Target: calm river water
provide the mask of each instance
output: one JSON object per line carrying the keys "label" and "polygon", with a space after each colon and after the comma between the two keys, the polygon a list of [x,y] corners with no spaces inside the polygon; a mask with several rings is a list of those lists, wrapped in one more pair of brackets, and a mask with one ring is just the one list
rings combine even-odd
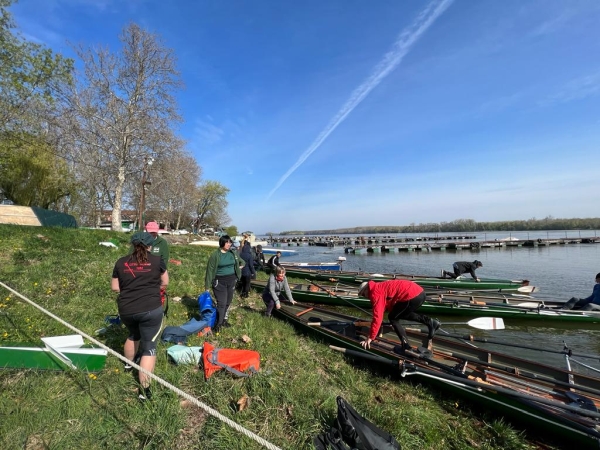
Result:
{"label": "calm river water", "polygon": [[[483,267],[477,270],[479,277],[494,278],[527,279],[541,291],[533,296],[567,301],[571,297],[587,297],[592,293],[596,274],[600,272],[600,244],[569,244],[540,247],[510,247],[475,250],[453,250],[422,252],[373,253],[360,255],[346,254],[341,246],[331,248],[302,245],[284,246],[280,248],[297,250],[296,255],[283,257],[282,261],[315,262],[334,262],[340,257],[346,258],[343,264],[344,270],[378,273],[400,273],[439,276],[440,269],[452,270],[452,263],[456,261],[472,261],[477,259],[483,262]],[[576,352],[600,355],[600,324],[596,330],[583,330],[573,326],[550,328],[535,327],[520,323],[512,324],[505,319],[506,330],[482,331],[460,326],[444,326],[451,332],[470,333],[496,340],[514,341],[561,351],[564,342]],[[521,239],[551,239],[600,236],[600,231],[564,231],[545,232],[511,232],[510,237]],[[530,353],[519,350],[525,356],[564,367],[565,361],[562,355]],[[479,241],[509,238],[509,233],[473,233]],[[600,368],[600,361],[580,358],[583,362]],[[494,346],[500,352],[514,351],[510,347]],[[415,237],[420,236],[407,234],[401,237]],[[443,318],[448,321],[457,319]]]}

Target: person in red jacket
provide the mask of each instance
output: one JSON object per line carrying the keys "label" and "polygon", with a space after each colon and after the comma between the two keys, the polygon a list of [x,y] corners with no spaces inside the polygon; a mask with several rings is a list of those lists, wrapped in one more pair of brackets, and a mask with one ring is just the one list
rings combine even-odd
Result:
{"label": "person in red jacket", "polygon": [[428,337],[430,341],[441,324],[436,320],[416,312],[426,299],[425,293],[422,287],[411,281],[405,280],[390,280],[378,283],[371,280],[360,285],[358,295],[369,299],[372,306],[372,318],[369,337],[360,344],[368,350],[372,341],[376,339],[383,321],[384,312],[388,311],[388,318],[401,342],[401,351],[411,348],[405,330],[399,320],[407,320],[422,323],[428,327]]}

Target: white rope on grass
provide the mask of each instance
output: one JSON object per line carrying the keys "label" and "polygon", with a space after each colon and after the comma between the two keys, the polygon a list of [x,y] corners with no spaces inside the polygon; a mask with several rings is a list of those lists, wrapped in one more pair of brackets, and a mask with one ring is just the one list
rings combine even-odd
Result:
{"label": "white rope on grass", "polygon": [[211,415],[217,418],[231,427],[249,437],[268,449],[275,450],[281,450],[280,448],[267,441],[256,434],[248,430],[204,403],[154,374],[144,369],[137,364],[121,355],[94,338],[65,321],[8,286],[0,281],[0,285],[29,304],[73,331],[79,334],[101,348],[150,377],[150,378],[201,408]]}

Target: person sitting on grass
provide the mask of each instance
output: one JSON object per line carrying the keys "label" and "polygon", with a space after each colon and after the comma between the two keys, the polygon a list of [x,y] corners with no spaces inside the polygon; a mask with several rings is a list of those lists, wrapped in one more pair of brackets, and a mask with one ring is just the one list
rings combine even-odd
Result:
{"label": "person sitting on grass", "polygon": [[441,269],[441,277],[444,278],[448,277],[456,279],[463,274],[467,272],[471,274],[472,278],[479,282],[480,282],[480,278],[476,277],[475,270],[483,265],[481,261],[476,260],[472,262],[461,261],[453,263],[453,272],[449,272]]}
{"label": "person sitting on grass", "polygon": [[388,318],[401,343],[399,350],[400,353],[411,349],[405,329],[400,325],[400,320],[407,320],[422,323],[428,327],[428,337],[430,341],[441,325],[439,321],[416,312],[426,299],[425,293],[422,287],[411,281],[405,280],[389,280],[378,283],[372,280],[360,284],[358,295],[369,299],[372,306],[372,319],[368,338],[360,343],[364,348],[369,349],[371,344],[378,336],[383,320],[384,312],[388,311]]}
{"label": "person sitting on grass", "polygon": [[296,304],[291,293],[287,279],[285,275],[285,269],[280,266],[276,266],[273,272],[270,274],[268,282],[263,291],[262,298],[266,306],[265,316],[270,317],[274,308],[279,310],[281,307],[281,301],[287,299],[282,295],[282,291],[285,291],[285,295],[291,304]]}

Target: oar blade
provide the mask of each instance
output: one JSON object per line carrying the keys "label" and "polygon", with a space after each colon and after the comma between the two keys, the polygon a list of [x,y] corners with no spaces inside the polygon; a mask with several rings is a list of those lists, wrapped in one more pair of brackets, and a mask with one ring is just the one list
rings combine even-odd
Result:
{"label": "oar blade", "polygon": [[539,288],[538,288],[534,286],[522,286],[518,288],[517,291],[523,293],[528,293],[530,294],[535,292],[539,292]]}
{"label": "oar blade", "polygon": [[500,330],[505,329],[504,322],[502,318],[487,317],[480,317],[470,320],[467,324],[471,327],[484,330]]}
{"label": "oar blade", "polygon": [[540,302],[524,302],[522,303],[516,304],[515,306],[523,308],[530,308],[534,309],[538,308],[541,304]]}

